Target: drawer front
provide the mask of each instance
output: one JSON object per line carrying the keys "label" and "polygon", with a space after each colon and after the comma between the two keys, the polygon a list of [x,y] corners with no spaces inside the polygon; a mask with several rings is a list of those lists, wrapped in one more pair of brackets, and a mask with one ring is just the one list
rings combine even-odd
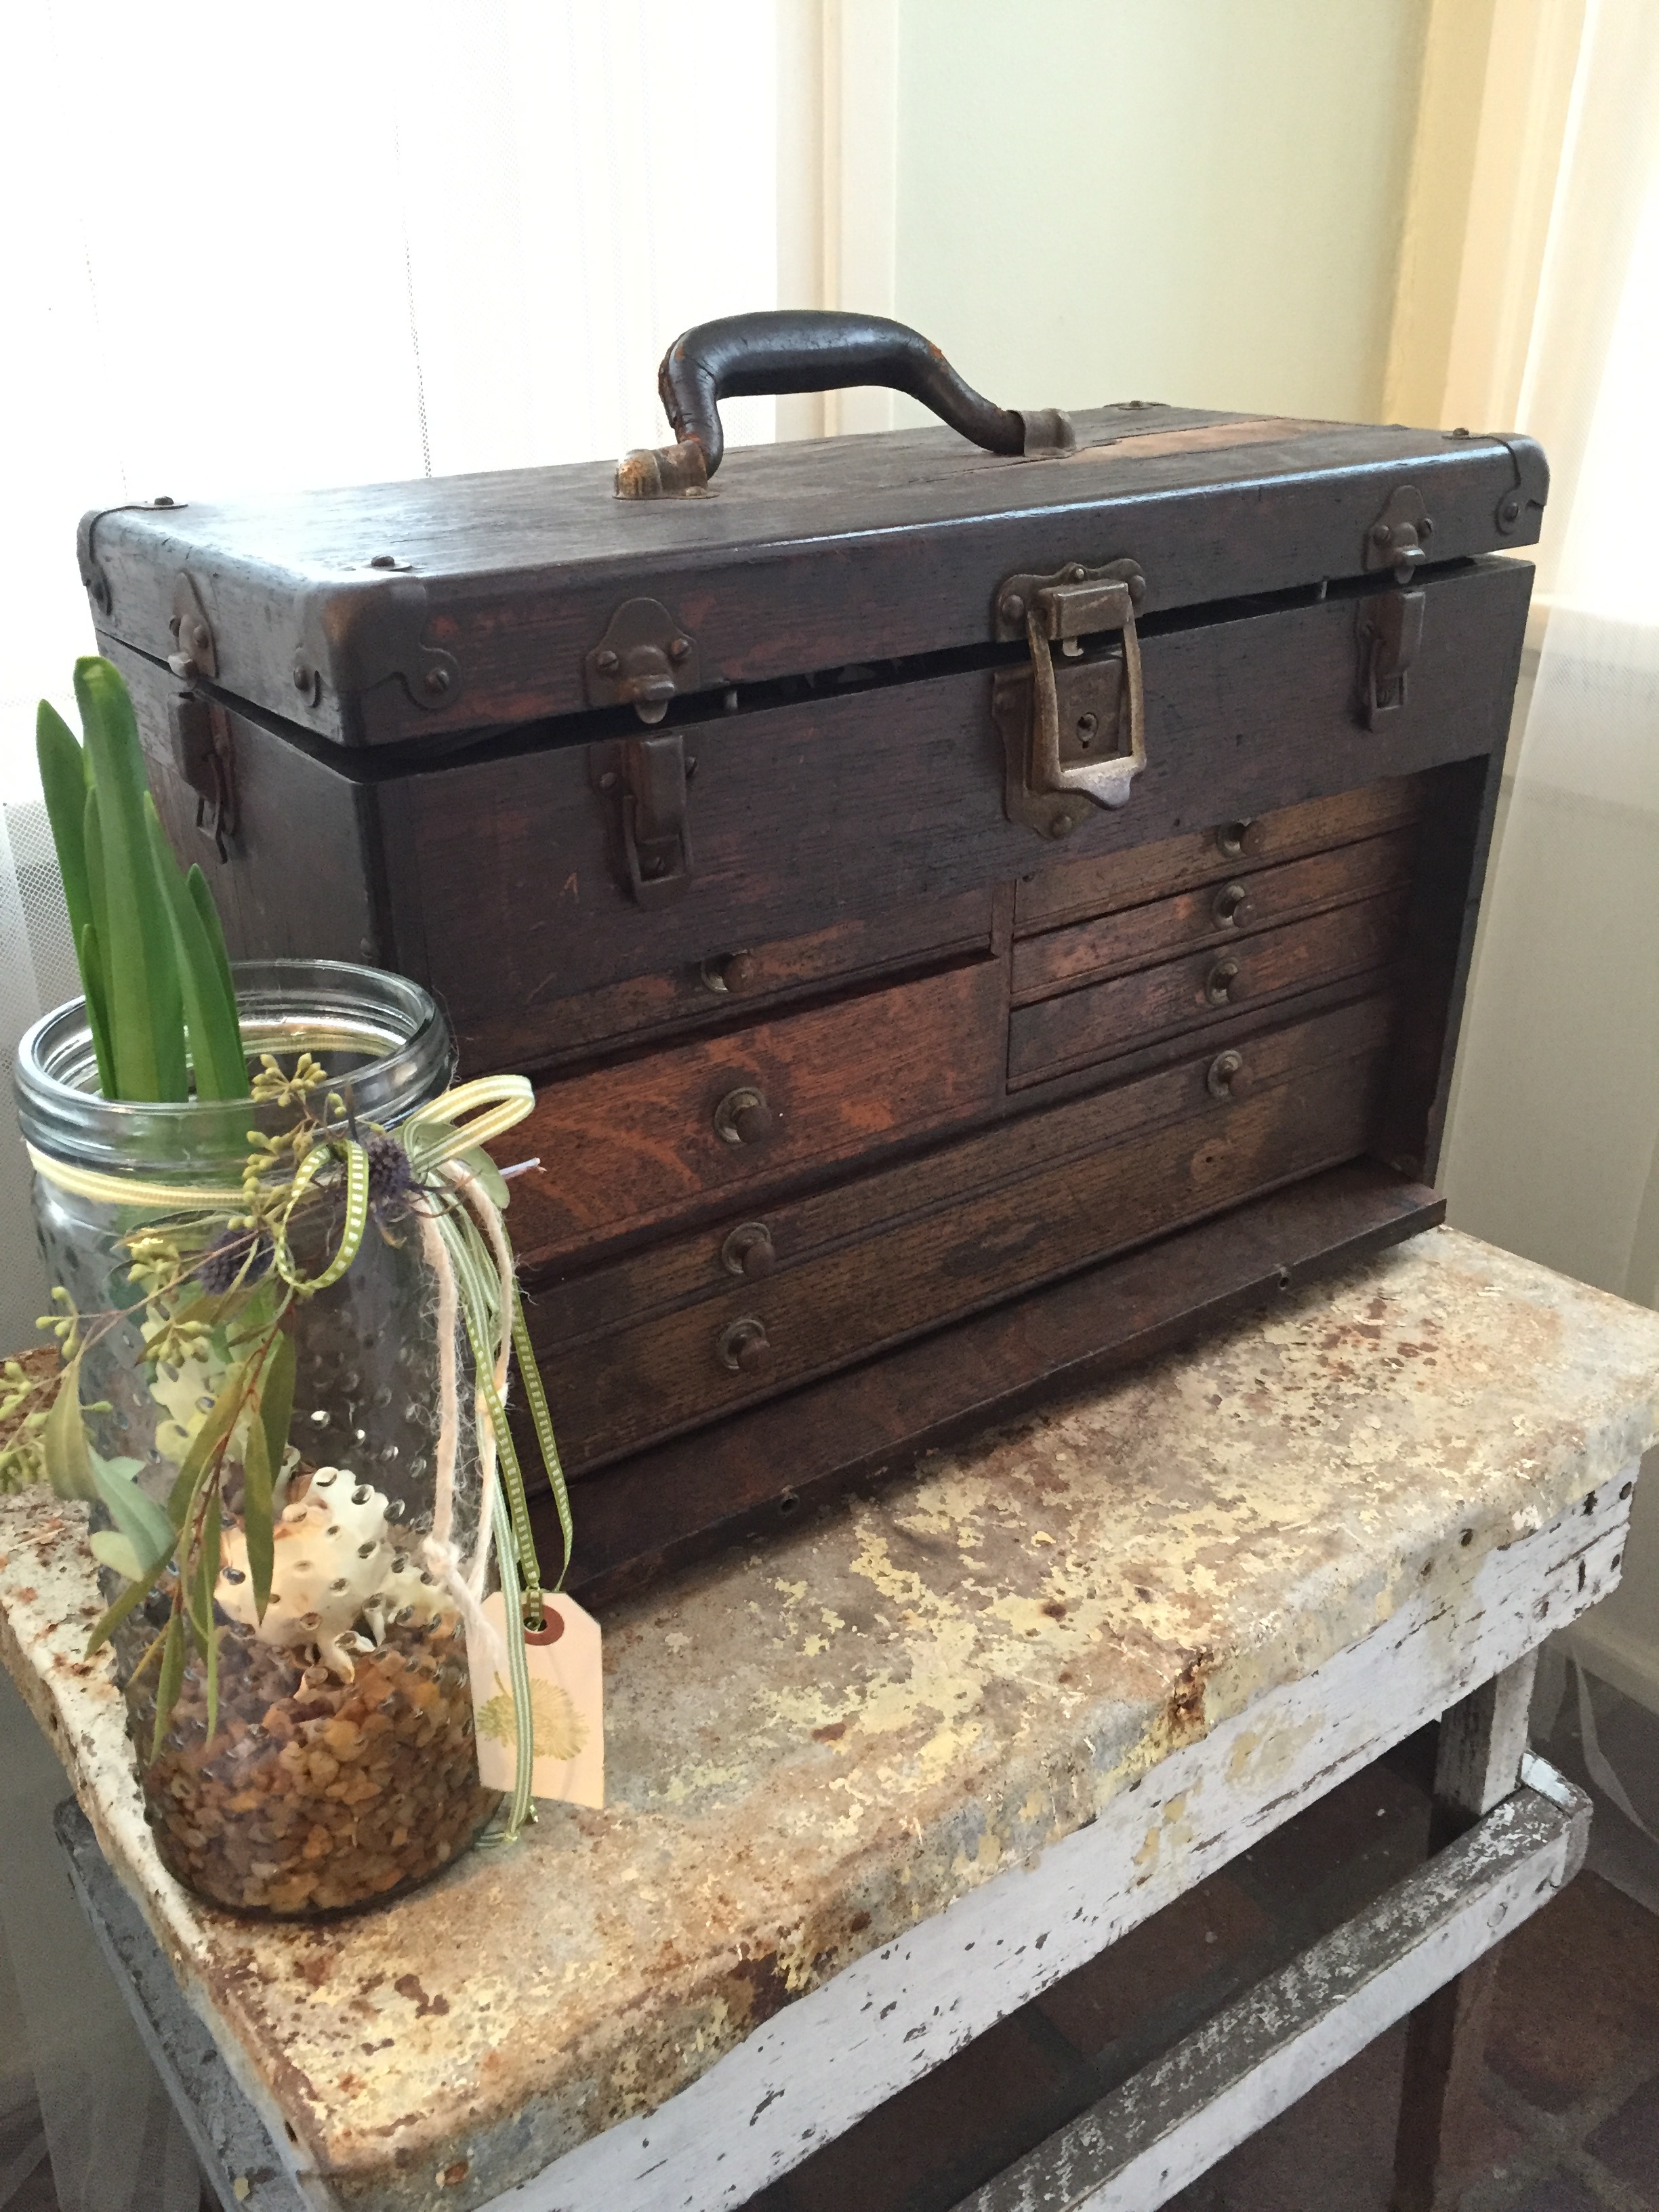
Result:
{"label": "drawer front", "polygon": [[1230,819],[1202,830],[1101,857],[1055,866],[1024,879],[1016,887],[1015,936],[1049,932],[1066,922],[1109,915],[1202,886],[1218,885],[1263,869],[1396,830],[1419,819],[1428,799],[1429,778],[1390,776],[1358,790],[1273,811],[1250,821]]}
{"label": "drawer front", "polygon": [[624,1062],[544,1086],[531,1115],[496,1149],[502,1159],[539,1157],[542,1170],[515,1182],[511,1220],[516,1246],[526,1269],[546,1265],[579,1248],[651,1228],[811,1169],[976,1119],[1000,1097],[1006,1012],[1006,968],[988,960],[757,1026]]}
{"label": "drawer front", "polygon": [[[954,1201],[890,1224],[882,1232],[779,1265],[775,1273],[577,1346],[556,1346],[539,1300],[532,1315],[562,1453],[571,1468],[590,1467],[1136,1243],[1183,1225],[1283,1182],[1353,1157],[1364,1150],[1384,1055],[1389,1008],[1381,1003],[1310,1024],[1260,1059],[1279,1077],[1217,1100],[1206,1087],[1206,1062],[1148,1079],[1169,1101],[1177,1072],[1184,1075],[1185,1110],[1161,1125],[987,1191],[958,1158]],[[1340,1041],[1358,1048],[1334,1060],[1320,1056]],[[1137,1102],[1120,1097],[1120,1115],[1133,1125]]]}
{"label": "drawer front", "polygon": [[1161,1035],[1214,1021],[1242,1005],[1271,1000],[1382,968],[1401,953],[1409,884],[1303,921],[1018,1008],[1010,1019],[1009,1079],[1011,1088],[1034,1083],[1066,1070],[1102,1061]]}
{"label": "drawer front", "polygon": [[[677,732],[696,769],[685,788],[690,868],[672,903],[638,904],[622,858],[623,792],[604,787],[595,750],[580,742],[477,757],[368,781],[361,787],[385,870],[388,959],[435,989],[447,1007],[468,1065],[540,1066],[568,1046],[563,1001],[632,980],[685,971],[737,949],[808,935],[905,905],[939,900],[1197,834],[1201,847],[1218,821],[1250,820],[1492,750],[1505,728],[1530,580],[1524,568],[1501,561],[1432,579],[1407,708],[1387,731],[1367,732],[1356,712],[1358,651],[1355,601],[1342,598],[1165,629],[1149,624],[1144,640],[1147,763],[1123,809],[1093,811],[1061,849],[1006,819],[1001,745],[991,716],[992,672],[983,667],[894,682],[827,682],[794,701],[687,723]],[[292,836],[291,820],[249,817],[246,836]]]}
{"label": "drawer front", "polygon": [[1013,948],[1013,997],[1016,1004],[1046,997],[1206,945],[1220,947],[1249,940],[1263,929],[1400,887],[1411,880],[1417,842],[1414,829],[1406,829],[1302,860],[1223,878],[1219,883],[1018,942]]}

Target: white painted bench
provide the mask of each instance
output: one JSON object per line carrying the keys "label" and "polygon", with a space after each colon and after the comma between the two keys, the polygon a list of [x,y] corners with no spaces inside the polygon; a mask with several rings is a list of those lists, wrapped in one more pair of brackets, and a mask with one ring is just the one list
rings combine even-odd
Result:
{"label": "white painted bench", "polygon": [[1151,2210],[1376,2033],[1413,2008],[1399,2203],[1426,2209],[1495,1942],[1577,1870],[1587,1832],[1583,1801],[1522,1752],[1532,1655],[1616,1579],[1637,1460],[1659,1428],[1659,1319],[1443,1230],[791,1534],[622,1607],[608,1619],[611,1805],[603,1815],[547,1807],[532,1838],[384,1911],[317,1930],[235,1922],[198,1909],[160,1872],[137,1810],[113,1688],[74,1658],[91,1595],[49,1507],[0,1504],[0,1651],[56,1738],[102,1852],[70,1833],[84,1895],[160,2041],[217,2087],[198,2124],[228,2203],[520,2207],[520,2212],[714,2212],[732,2207],[1431,1719],[1442,1726],[1437,1849],[1422,1869],[977,2192],[976,2212],[1085,2205]]}

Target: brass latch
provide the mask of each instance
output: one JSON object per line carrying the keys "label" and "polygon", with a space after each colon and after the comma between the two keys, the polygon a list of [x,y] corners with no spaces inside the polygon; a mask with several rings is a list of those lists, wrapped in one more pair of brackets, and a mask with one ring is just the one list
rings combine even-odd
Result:
{"label": "brass latch", "polygon": [[1357,620],[1360,665],[1361,714],[1366,728],[1375,731],[1403,712],[1407,702],[1408,673],[1421,646],[1426,598],[1423,589],[1385,592],[1360,600]]}
{"label": "brass latch", "polygon": [[641,907],[652,908],[673,903],[686,894],[694,871],[686,786],[696,761],[686,757],[679,732],[596,744],[589,748],[589,775],[596,790],[618,798],[623,857],[633,898]]}
{"label": "brass latch", "polygon": [[[1086,818],[1090,805],[1115,810],[1129,799],[1133,779],[1146,764],[1143,683],[1134,614],[1146,591],[1139,564],[1124,559],[1094,569],[1076,562],[1050,575],[1017,574],[1006,579],[997,595],[994,617],[998,639],[1026,638],[1030,665],[999,671],[993,682],[993,714],[1004,741],[1006,767],[1005,805],[1008,818],[1048,837],[1064,837]],[[1085,657],[1083,640],[1118,632],[1117,641]]]}

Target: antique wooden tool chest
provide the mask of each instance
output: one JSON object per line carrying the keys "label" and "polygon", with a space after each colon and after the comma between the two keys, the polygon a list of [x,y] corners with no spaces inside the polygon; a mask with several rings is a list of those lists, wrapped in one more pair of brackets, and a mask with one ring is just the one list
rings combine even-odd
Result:
{"label": "antique wooden tool chest", "polygon": [[[543,1164],[514,1185],[512,1220],[579,1516],[577,1587],[599,1597],[716,1536],[761,1527],[820,1487],[904,1464],[919,1449],[1437,1217],[1431,1181],[1529,586],[1547,471],[1531,441],[1121,404],[1074,416],[1005,411],[977,398],[914,332],[860,318],[744,316],[687,334],[663,364],[674,443],[623,460],[209,506],[163,501],[88,516],[80,555],[101,646],[129,676],[173,839],[209,862],[234,952],[368,958],[422,979],[447,1006],[469,1073],[508,1065],[535,1075],[540,1103],[512,1145]],[[953,427],[721,453],[719,397],[881,382],[915,392]]]}

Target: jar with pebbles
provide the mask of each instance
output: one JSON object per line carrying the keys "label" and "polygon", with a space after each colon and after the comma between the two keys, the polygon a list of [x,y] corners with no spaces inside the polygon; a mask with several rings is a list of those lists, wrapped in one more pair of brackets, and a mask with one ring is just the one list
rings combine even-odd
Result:
{"label": "jar with pebbles", "polygon": [[[313,1916],[382,1900],[435,1874],[470,1844],[498,1802],[478,1781],[460,1589],[443,1563],[477,1555],[477,1476],[446,1489],[444,1546],[433,1547],[439,1377],[434,1303],[406,1172],[375,1196],[357,1258],[336,1282],[289,1305],[282,1327],[292,1340],[293,1410],[275,1455],[270,1602],[258,1612],[241,1519],[250,1413],[240,1417],[223,1449],[219,1572],[210,1599],[216,1680],[209,1685],[202,1611],[167,1726],[156,1744],[157,1641],[174,1607],[170,1570],[112,1635],[149,1821],[161,1859],[179,1880],[215,1903],[246,1913]],[[100,1494],[163,1509],[237,1353],[221,1328],[179,1359],[146,1355],[169,1294],[131,1264],[132,1237],[157,1212],[74,1194],[52,1179],[53,1164],[185,1188],[234,1187],[248,1158],[250,1129],[276,1139],[295,1121],[292,1099],[154,1104],[104,1101],[82,1000],[39,1022],[19,1047],[16,1082],[23,1133],[40,1157],[34,1207],[48,1273],[84,1321],[82,1397]],[[234,970],[244,1045],[289,1073],[308,1054],[359,1130],[390,1132],[446,1089],[453,1062],[447,1028],[428,994],[404,979],[341,963],[270,961]],[[338,1238],[343,1198],[313,1206],[291,1240],[295,1261],[315,1274]],[[91,1534],[107,1602],[122,1593],[123,1522],[94,1501]],[[241,1283],[269,1271],[269,1255],[256,1252]],[[191,1288],[214,1290],[211,1255]],[[456,1468],[477,1467],[464,1433]]]}

